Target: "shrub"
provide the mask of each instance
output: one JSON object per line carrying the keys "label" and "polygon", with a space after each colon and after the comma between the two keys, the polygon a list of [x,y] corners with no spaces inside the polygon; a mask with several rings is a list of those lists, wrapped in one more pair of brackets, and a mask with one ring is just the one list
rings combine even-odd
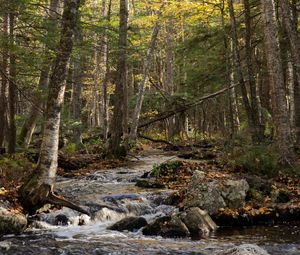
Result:
{"label": "shrub", "polygon": [[258,145],[256,146],[252,146],[246,151],[244,151],[244,154],[239,157],[236,161],[237,165],[241,167],[247,171],[251,173],[268,176],[270,177],[275,176],[278,174],[279,168],[278,159],[279,159],[278,155],[274,152],[270,146],[262,145]]}
{"label": "shrub", "polygon": [[178,168],[182,166],[182,162],[180,161],[169,161],[162,163],[158,165],[159,164],[155,164],[154,163],[153,168],[151,172],[151,175],[157,177],[161,176],[165,176],[167,175],[176,173],[176,170],[178,170]]}

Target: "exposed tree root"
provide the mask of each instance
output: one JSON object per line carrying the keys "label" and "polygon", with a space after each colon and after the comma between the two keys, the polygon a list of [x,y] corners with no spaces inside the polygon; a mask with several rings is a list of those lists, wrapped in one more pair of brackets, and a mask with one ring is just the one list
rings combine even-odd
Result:
{"label": "exposed tree root", "polygon": [[54,205],[63,206],[67,207],[74,210],[90,216],[90,213],[84,209],[65,199],[56,195],[51,191],[48,195],[46,199],[46,201]]}

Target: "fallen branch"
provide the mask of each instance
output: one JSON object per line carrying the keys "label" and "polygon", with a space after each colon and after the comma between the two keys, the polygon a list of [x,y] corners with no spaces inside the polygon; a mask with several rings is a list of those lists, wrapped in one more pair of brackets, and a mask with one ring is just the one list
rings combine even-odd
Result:
{"label": "fallen branch", "polygon": [[160,139],[156,139],[140,134],[138,134],[138,137],[148,140],[155,143],[163,143],[173,147],[175,147],[177,146],[165,140]]}
{"label": "fallen branch", "polygon": [[159,121],[164,120],[172,116],[186,111],[191,108],[203,103],[205,100],[210,99],[214,97],[218,96],[231,89],[239,85],[239,83],[232,85],[216,92],[203,97],[202,97],[196,101],[188,104],[186,104],[179,108],[169,111],[164,112],[143,123],[141,123],[138,127],[139,129],[147,126],[151,124]]}

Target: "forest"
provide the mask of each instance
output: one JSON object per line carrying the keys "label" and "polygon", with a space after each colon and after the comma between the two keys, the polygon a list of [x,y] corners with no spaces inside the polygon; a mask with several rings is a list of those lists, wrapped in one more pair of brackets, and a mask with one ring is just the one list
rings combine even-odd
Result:
{"label": "forest", "polygon": [[296,0],[27,0],[0,0],[0,254],[115,254],[196,254],[233,255],[300,254],[300,39],[300,2]]}

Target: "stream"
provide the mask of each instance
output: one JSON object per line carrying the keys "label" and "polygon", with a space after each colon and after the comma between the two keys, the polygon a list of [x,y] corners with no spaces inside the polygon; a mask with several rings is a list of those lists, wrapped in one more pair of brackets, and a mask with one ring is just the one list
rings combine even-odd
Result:
{"label": "stream", "polygon": [[[34,219],[30,228],[26,230],[24,234],[18,236],[12,235],[5,236],[0,239],[1,243],[7,243],[9,247],[7,250],[0,249],[0,254],[17,255],[29,255],[34,254],[47,255],[116,254],[126,254],[130,255],[145,254],[193,254],[214,255],[221,251],[237,245],[246,243],[259,245],[273,255],[300,255],[300,226],[293,225],[267,226],[260,226],[256,227],[219,229],[208,237],[200,240],[163,238],[143,236],[140,230],[136,232],[119,232],[105,229],[110,225],[127,216],[143,216],[148,222],[160,215],[164,215],[176,210],[176,208],[162,204],[162,201],[173,191],[169,190],[157,190],[143,189],[135,186],[135,180],[144,173],[151,170],[153,163],[158,164],[170,159],[174,159],[174,156],[158,152],[154,152],[146,156],[142,156],[139,160],[135,160],[127,166],[108,170],[98,170],[87,176],[72,178],[58,177],[56,189],[66,197],[91,210],[92,214],[91,218],[66,208],[47,214],[40,214],[38,219]],[[62,226],[54,226],[54,222],[59,222]],[[62,225],[68,221],[67,226]]]}

